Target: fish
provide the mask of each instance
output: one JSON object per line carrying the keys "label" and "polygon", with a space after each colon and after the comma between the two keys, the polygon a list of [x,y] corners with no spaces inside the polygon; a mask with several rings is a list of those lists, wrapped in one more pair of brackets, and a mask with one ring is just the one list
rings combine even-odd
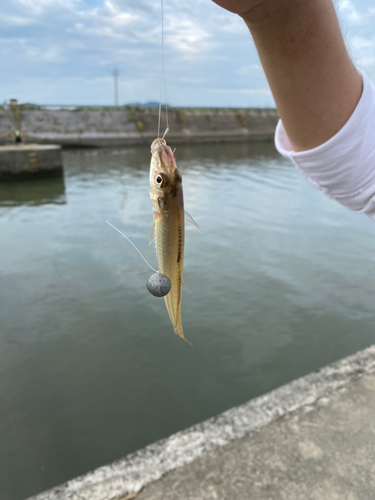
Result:
{"label": "fish", "polygon": [[156,138],[151,145],[151,157],[149,181],[150,185],[150,196],[153,213],[153,225],[150,242],[155,241],[155,246],[158,265],[158,272],[168,277],[171,283],[171,288],[169,292],[164,298],[165,304],[175,333],[180,337],[185,340],[181,319],[181,296],[183,272],[185,237],[185,220],[199,229],[193,218],[184,210],[182,179],[181,173],[177,167],[174,154],[164,138]]}

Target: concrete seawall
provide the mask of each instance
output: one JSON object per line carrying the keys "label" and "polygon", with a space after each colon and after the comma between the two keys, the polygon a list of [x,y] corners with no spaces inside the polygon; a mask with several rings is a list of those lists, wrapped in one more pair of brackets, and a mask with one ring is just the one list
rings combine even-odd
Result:
{"label": "concrete seawall", "polygon": [[[120,108],[116,110],[93,109],[89,110],[61,110],[27,109],[18,111],[17,117],[12,109],[0,110],[0,144],[8,144],[14,141],[14,130],[19,128],[24,142],[28,143],[59,144],[66,147],[101,147],[150,144],[157,134],[158,111],[138,108]],[[201,110],[185,110],[179,109],[169,111],[169,121],[170,131],[168,135],[169,142],[176,143],[272,140],[278,119],[277,110],[231,110],[223,109]],[[161,127],[165,127],[164,119]]]}
{"label": "concrete seawall", "polygon": [[29,500],[124,500],[137,497],[141,500],[185,500],[231,498],[251,498],[255,500],[335,500],[372,500],[375,489],[375,462],[373,458],[375,443],[375,425],[373,416],[375,411],[375,345],[281,387],[267,394],[151,445],[116,462],[34,497]]}

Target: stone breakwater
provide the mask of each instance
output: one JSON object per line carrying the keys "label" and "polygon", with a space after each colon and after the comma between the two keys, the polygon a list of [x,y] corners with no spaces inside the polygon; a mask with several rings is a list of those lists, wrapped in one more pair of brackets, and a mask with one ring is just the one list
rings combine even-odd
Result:
{"label": "stone breakwater", "polygon": [[[8,144],[15,141],[15,130],[20,129],[23,142],[28,143],[58,144],[67,147],[102,147],[149,144],[157,136],[158,110],[126,107],[112,110],[100,109],[51,110],[43,109],[18,109],[16,115],[13,109],[0,110],[0,144]],[[249,109],[195,109],[171,109],[169,113],[169,131],[168,138],[170,142],[178,143],[272,140],[278,119],[277,110]],[[162,126],[163,133],[165,128],[165,120],[163,115]]]}

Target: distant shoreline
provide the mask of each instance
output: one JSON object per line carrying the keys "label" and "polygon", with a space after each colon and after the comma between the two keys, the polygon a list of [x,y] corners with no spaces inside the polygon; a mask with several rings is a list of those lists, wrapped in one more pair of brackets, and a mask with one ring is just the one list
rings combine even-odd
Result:
{"label": "distant shoreline", "polygon": [[[64,147],[102,147],[144,145],[149,145],[157,134],[158,110],[134,107],[127,107],[118,109],[98,108],[78,108],[74,110],[22,109],[17,115],[10,109],[0,110],[0,144],[8,144],[15,141],[14,131],[19,126],[24,143],[60,144]],[[272,140],[278,119],[276,109],[238,109],[214,108],[210,109],[186,108],[169,110],[169,141],[176,144],[183,143],[254,141]],[[165,127],[165,120],[163,114],[162,131]]]}

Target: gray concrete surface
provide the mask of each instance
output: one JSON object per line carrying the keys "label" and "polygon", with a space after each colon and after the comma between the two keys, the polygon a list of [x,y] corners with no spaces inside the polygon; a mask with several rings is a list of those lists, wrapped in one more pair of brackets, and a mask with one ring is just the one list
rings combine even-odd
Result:
{"label": "gray concrete surface", "polygon": [[27,176],[28,178],[44,176],[61,175],[63,163],[62,162],[61,145],[16,144],[10,145],[0,146],[0,181],[15,180],[22,177],[23,178]]}
{"label": "gray concrete surface", "polygon": [[367,349],[283,386],[267,394],[151,445],[118,461],[36,496],[31,500],[113,500],[124,499],[130,494],[139,492],[138,499],[236,499],[360,500],[375,499],[375,471],[374,467],[375,431],[375,345]]}
{"label": "gray concrete surface", "polygon": [[218,499],[255,500],[375,500],[375,375],[368,375],[329,395],[318,399],[314,404],[305,406],[271,423],[240,440],[231,443],[197,459],[188,465],[168,474],[158,481],[150,484],[137,496],[137,500],[214,500]]}
{"label": "gray concrete surface", "polygon": [[[113,146],[150,144],[157,135],[158,110],[135,109],[129,110],[120,107],[118,110],[78,110],[74,111],[60,110],[20,110],[20,118],[16,124],[13,110],[0,110],[0,143],[4,144],[14,142],[14,127],[20,128],[24,142],[51,144],[60,144],[64,146],[104,147]],[[169,114],[170,131],[168,135],[169,140],[176,143],[238,141],[257,140],[272,140],[278,118],[276,110],[196,110],[171,110]]]}

